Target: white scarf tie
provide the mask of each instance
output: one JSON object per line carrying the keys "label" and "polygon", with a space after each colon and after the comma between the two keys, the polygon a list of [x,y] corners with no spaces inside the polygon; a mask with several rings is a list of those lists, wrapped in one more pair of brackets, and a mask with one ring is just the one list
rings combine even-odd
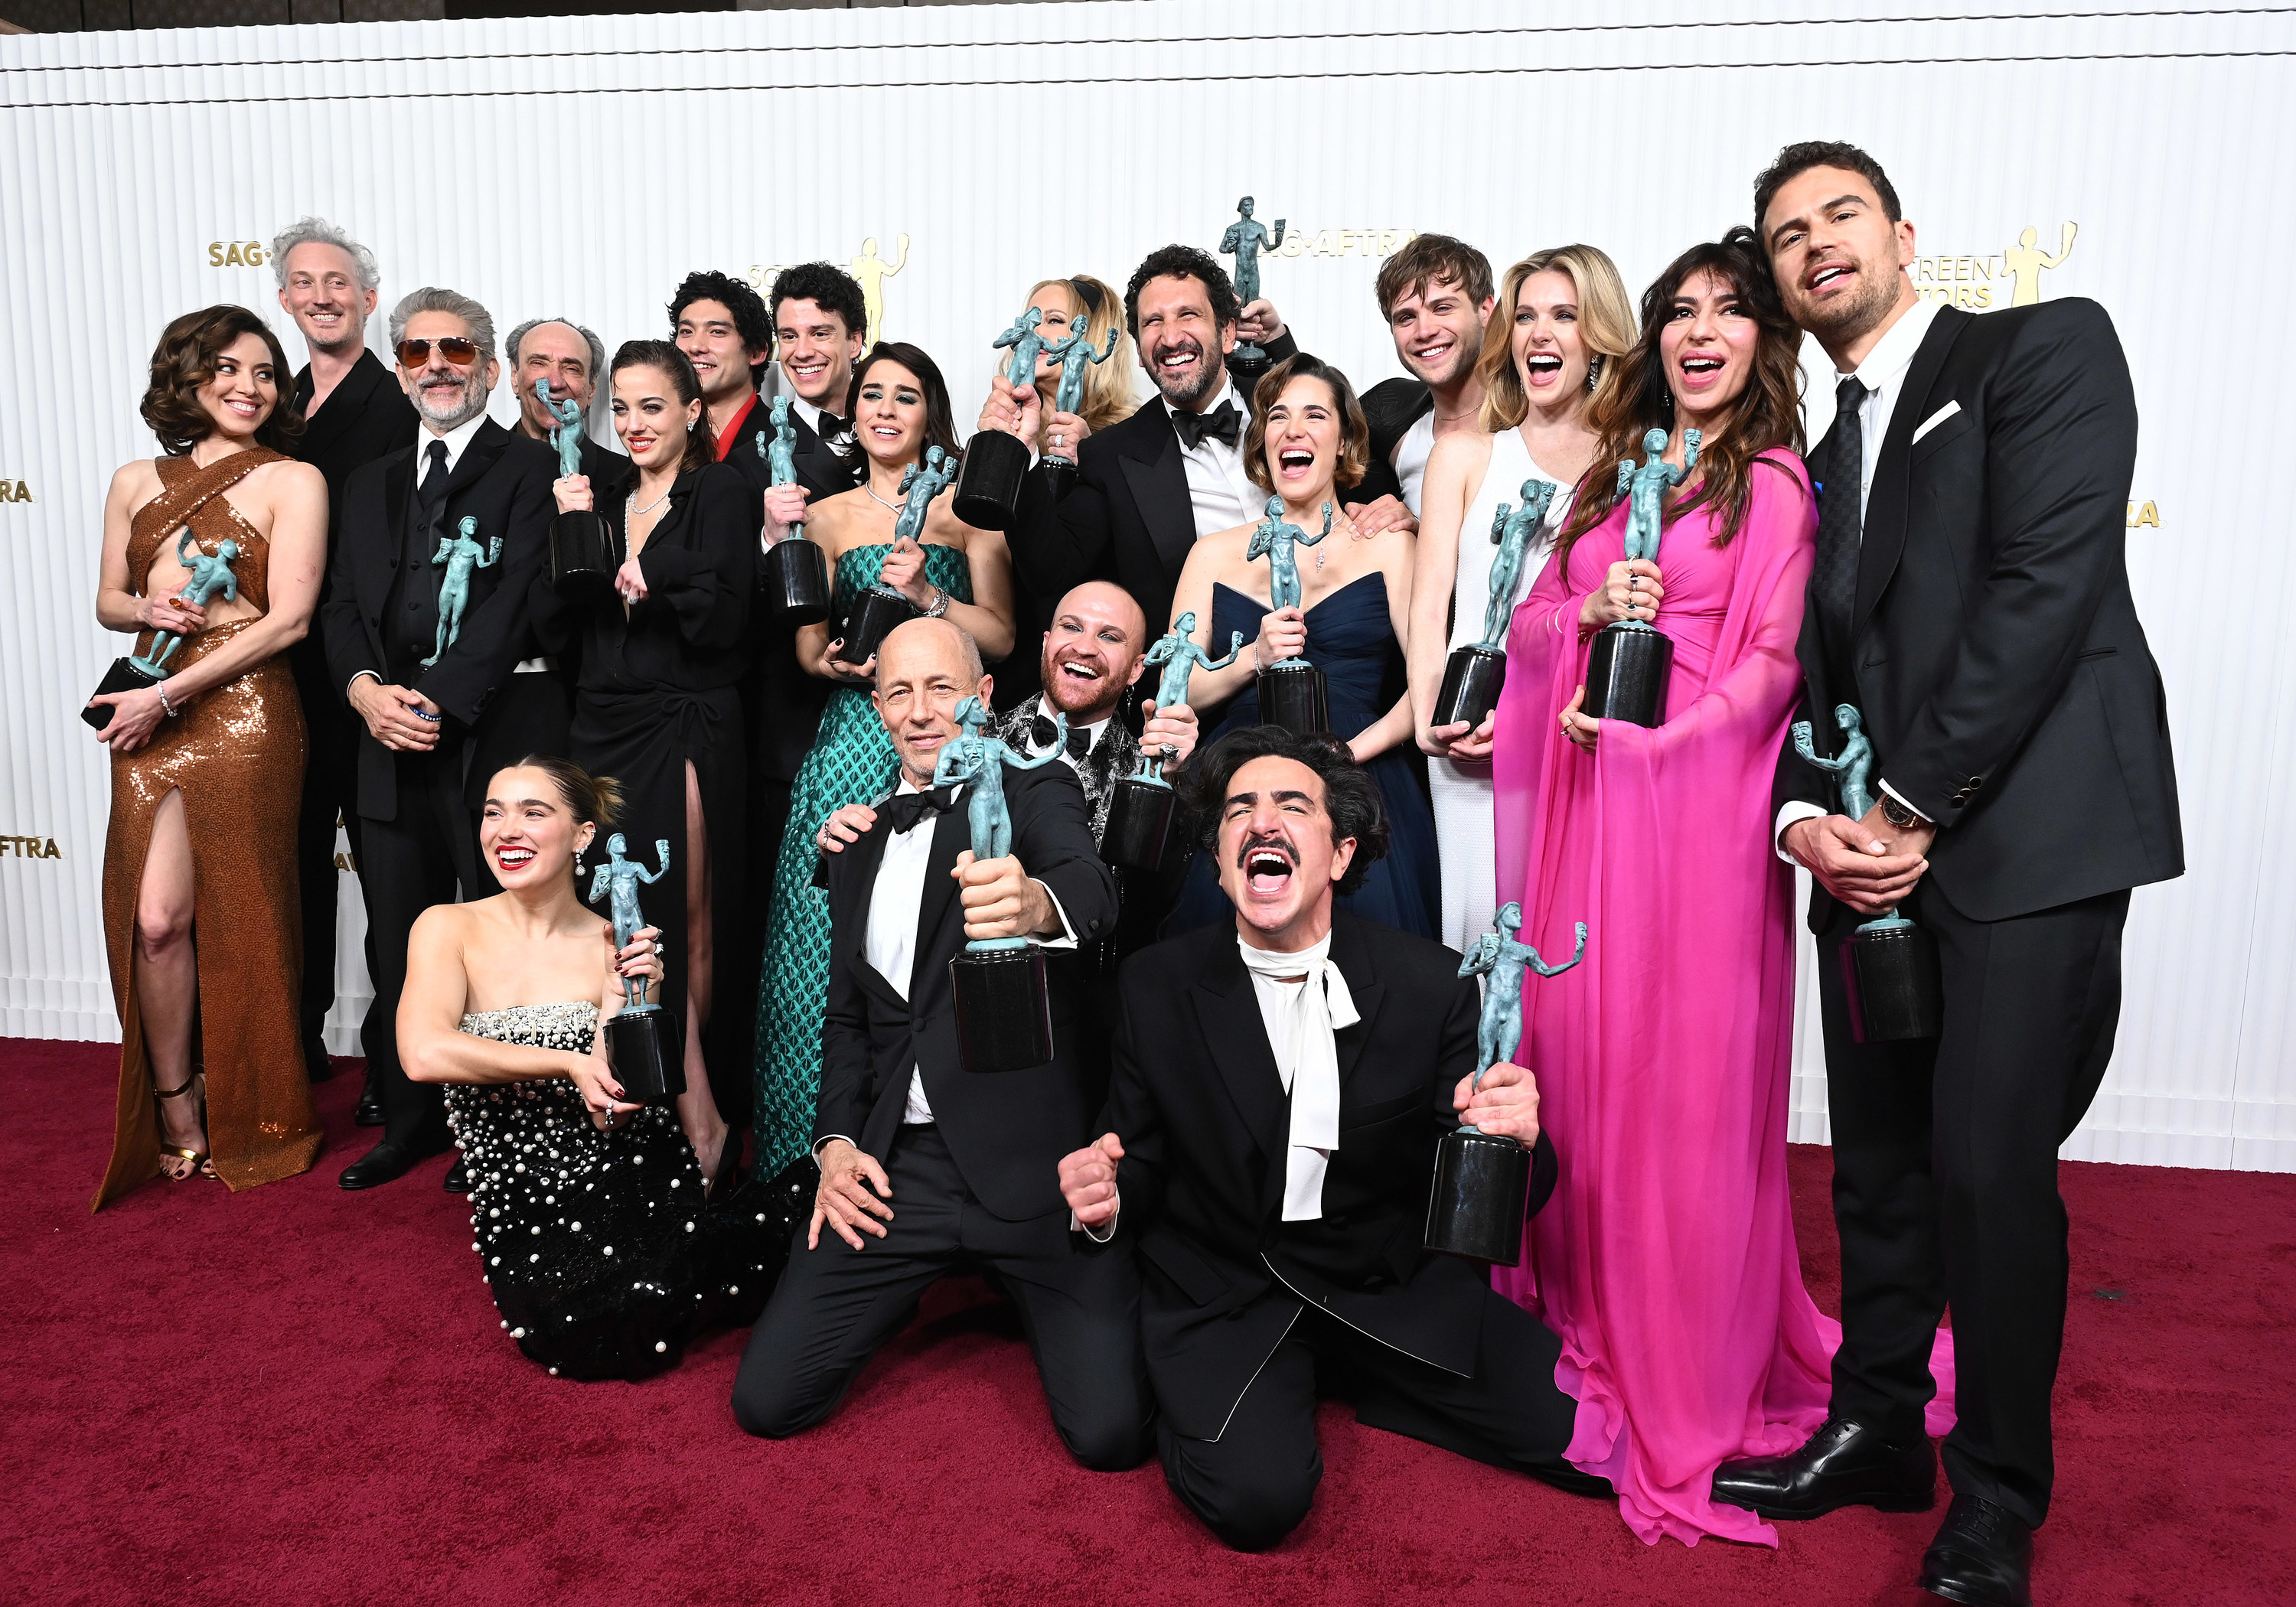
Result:
{"label": "white scarf tie", "polygon": [[[1312,1220],[1322,1217],[1321,1193],[1330,1153],[1339,1144],[1340,1089],[1334,1033],[1360,1019],[1343,974],[1329,959],[1330,936],[1305,950],[1283,954],[1258,949],[1238,939],[1242,962],[1253,976],[1255,991],[1279,1075],[1291,1101],[1283,1221]],[[1303,981],[1278,980],[1303,976]]]}

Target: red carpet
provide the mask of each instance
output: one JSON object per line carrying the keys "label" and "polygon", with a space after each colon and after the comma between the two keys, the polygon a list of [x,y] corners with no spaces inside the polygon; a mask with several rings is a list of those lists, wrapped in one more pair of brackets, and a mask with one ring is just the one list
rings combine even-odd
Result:
{"label": "red carpet", "polygon": [[[349,1126],[355,1073],[320,1089],[332,1145],[315,1174],[232,1197],[216,1185],[150,1185],[96,1218],[86,1209],[103,1162],[117,1051],[103,1045],[0,1043],[0,1100],[9,1136],[0,1195],[18,1243],[6,1306],[8,1495],[0,1532],[0,1594],[22,1603],[580,1604],[1154,1603],[1932,1603],[1908,1585],[1936,1519],[1851,1511],[1784,1530],[1783,1550],[1634,1542],[1614,1511],[1358,1425],[1334,1406],[1320,1423],[1328,1473],[1307,1525],[1271,1554],[1230,1554],[1185,1516],[1152,1466],[1122,1476],[1079,1472],[1061,1452],[1008,1308],[976,1283],[944,1284],[824,1429],[783,1445],[742,1437],[725,1404],[743,1334],[719,1335],[669,1375],[641,1385],[562,1383],[525,1362],[500,1331],[472,1260],[463,1202],[439,1191],[443,1159],[381,1192],[344,1194],[333,1178],[369,1138]],[[2296,1177],[2066,1164],[2075,1229],[2071,1328],[2059,1390],[2057,1515],[2038,1541],[2040,1594],[2049,1603],[2295,1602]],[[1837,1283],[1821,1150],[1794,1154],[1807,1276],[1829,1309]]]}

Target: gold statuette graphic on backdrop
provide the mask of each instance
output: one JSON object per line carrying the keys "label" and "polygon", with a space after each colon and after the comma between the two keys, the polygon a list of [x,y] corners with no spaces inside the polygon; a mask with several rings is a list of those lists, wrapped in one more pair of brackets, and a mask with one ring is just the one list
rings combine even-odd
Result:
{"label": "gold statuette graphic on backdrop", "polygon": [[1994,253],[1920,255],[1910,266],[1909,275],[1917,291],[1929,300],[1972,311],[1986,311],[2004,307],[2034,305],[2042,299],[2042,276],[2046,271],[2062,266],[2071,253],[2079,225],[2069,220],[2060,225],[2057,248],[2054,253],[2039,248],[2039,226],[2028,225],[2021,231],[2016,243]]}

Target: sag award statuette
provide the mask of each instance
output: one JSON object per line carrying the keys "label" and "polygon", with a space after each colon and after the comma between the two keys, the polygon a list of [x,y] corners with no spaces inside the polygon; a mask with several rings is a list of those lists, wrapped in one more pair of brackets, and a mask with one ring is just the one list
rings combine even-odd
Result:
{"label": "sag award statuette", "polygon": [[[564,597],[585,592],[602,595],[610,588],[618,565],[611,529],[603,517],[593,509],[560,512],[554,517],[550,532],[551,576],[554,590]],[[537,380],[534,386],[538,399],[558,422],[548,433],[558,455],[562,479],[582,474],[580,451],[583,426],[581,407],[570,397],[563,404],[552,400],[547,380]]]}
{"label": "sag award statuette", "polygon": [[[779,628],[788,630],[824,621],[829,616],[831,597],[825,558],[820,546],[805,535],[800,523],[770,537],[764,564],[763,586],[769,611]],[[795,429],[790,419],[790,398],[781,395],[771,403],[771,431],[758,431],[759,454],[768,463],[771,485],[777,488],[795,483]]]}
{"label": "sag award statuette", "polygon": [[[1044,355],[1059,359],[1061,366],[1054,406],[1055,412],[1076,414],[1082,403],[1086,368],[1106,361],[1112,355],[1119,332],[1113,324],[1108,329],[1104,346],[1096,352],[1090,343],[1083,321],[1078,320],[1066,340],[1046,344]],[[1066,497],[1078,467],[1074,458],[1065,454],[1075,450],[1073,443],[1064,443],[1062,450],[1046,453],[1041,459],[1056,499]]]}
{"label": "sag award statuette", "polygon": [[[1240,306],[1260,299],[1260,251],[1280,250],[1284,237],[1285,219],[1277,219],[1272,237],[1265,226],[1253,218],[1254,199],[1247,195],[1238,201],[1238,218],[1226,228],[1219,247],[1220,253],[1235,256],[1233,281]],[[1250,341],[1241,341],[1230,355],[1230,363],[1242,376],[1253,377],[1267,366],[1267,351]],[[1248,398],[1249,384],[1238,387]]]}
{"label": "sag award statuette", "polygon": [[[686,1091],[682,1059],[682,1037],[677,1018],[647,999],[647,982],[639,977],[624,978],[626,1004],[606,1022],[610,1057],[627,1103],[655,1105],[676,1099]],[[595,866],[586,902],[594,903],[610,893],[610,911],[616,952],[628,946],[644,924],[637,893],[639,883],[652,884],[666,875],[670,864],[668,840],[655,842],[661,867],[652,874],[625,857],[627,839],[618,832],[608,838],[609,861]]]}
{"label": "sag award statuette", "polygon": [[432,655],[420,661],[425,668],[434,666],[458,637],[460,627],[468,605],[470,586],[474,570],[492,567],[499,559],[503,538],[494,536],[483,550],[474,539],[479,523],[474,515],[461,519],[455,534],[443,537],[431,562],[434,566],[446,566],[438,595],[439,620]]}
{"label": "sag award statuette", "polygon": [[[1856,927],[1849,945],[1846,974],[1855,1038],[1860,1042],[1907,1041],[1936,1037],[1942,1029],[1941,984],[1934,939],[1893,909]],[[1804,760],[1834,775],[1843,814],[1859,820],[1874,807],[1868,783],[1874,758],[1857,709],[1847,703],[1836,706],[1835,717],[1844,740],[1839,758],[1823,758],[1815,751],[1811,722],[1797,721],[1791,730],[1796,750]]]}
{"label": "sag award statuette", "polygon": [[[1138,771],[1116,781],[1100,845],[1103,859],[1112,865],[1152,873],[1160,868],[1176,804],[1175,790],[1161,774],[1162,761],[1169,757],[1169,750],[1151,752],[1144,748]],[[1232,632],[1230,653],[1214,660],[1192,638],[1197,618],[1192,611],[1182,614],[1170,632],[1152,644],[1144,657],[1149,665],[1161,665],[1161,678],[1152,702],[1160,714],[1187,704],[1190,678],[1197,667],[1216,670],[1233,665],[1241,650],[1242,633]]]}
{"label": "sag award statuette", "polygon": [[[958,518],[975,528],[1004,531],[1015,523],[1021,485],[1029,467],[1029,447],[1000,429],[978,431],[967,443],[953,504]],[[1039,332],[1043,309],[1031,307],[992,343],[996,348],[1012,348],[1004,373],[1008,384],[1017,387],[1033,387],[1045,342]]]}
{"label": "sag award statuette", "polygon": [[[949,963],[961,1059],[968,1072],[1002,1072],[1042,1065],[1053,1059],[1054,1046],[1042,950],[1026,938],[973,939]],[[1065,714],[1055,712],[1056,734],[1053,750],[1034,761],[1013,751],[1002,741],[981,734],[989,715],[978,697],[966,697],[955,709],[961,733],[942,746],[932,779],[934,787],[965,785],[972,852],[976,862],[1004,857],[1012,849],[1012,824],[1004,791],[1003,768],[1033,769],[1061,761],[1068,733]]]}
{"label": "sag award statuette", "polygon": [[[1329,731],[1328,704],[1324,673],[1302,657],[1294,656],[1259,670],[1256,680],[1261,722],[1283,726],[1300,735],[1319,734]],[[1281,496],[1271,496],[1266,506],[1266,519],[1254,531],[1247,549],[1246,562],[1265,554],[1270,562],[1270,610],[1299,609],[1303,596],[1295,548],[1317,545],[1330,534],[1333,518],[1332,505],[1323,504],[1324,529],[1313,538],[1283,520],[1284,507]]]}
{"label": "sag award statuette", "polygon": [[[1653,729],[1663,724],[1674,649],[1671,639],[1639,620],[1625,619],[1608,625],[1596,634],[1587,661],[1583,713],[1591,717],[1623,720]],[[1693,429],[1685,430],[1685,462],[1679,470],[1663,462],[1668,432],[1653,427],[1643,439],[1646,460],[1638,469],[1629,459],[1618,464],[1618,491],[1630,499],[1623,553],[1628,561],[1654,561],[1659,548],[1663,496],[1684,480],[1696,464],[1702,432]]]}
{"label": "sag award statuette", "polygon": [[[1442,1138],[1439,1150],[1423,1242],[1426,1249],[1499,1265],[1519,1266],[1532,1159],[1531,1152],[1513,1137],[1485,1134],[1464,1123]],[[1552,966],[1516,937],[1521,922],[1521,905],[1510,901],[1495,914],[1493,931],[1481,936],[1463,962],[1459,975],[1486,974],[1478,1034],[1476,1086],[1493,1063],[1513,1062],[1521,1045],[1526,966],[1544,978],[1561,974],[1583,960],[1589,930],[1583,921],[1576,925],[1576,949],[1570,961]]]}
{"label": "sag award statuette", "polygon": [[1512,511],[1505,502],[1497,505],[1488,539],[1499,549],[1490,569],[1485,627],[1481,641],[1459,647],[1449,655],[1431,723],[1439,727],[1462,722],[1475,729],[1495,709],[1504,685],[1505,657],[1503,644],[1511,621],[1514,593],[1529,544],[1542,524],[1557,487],[1536,478],[1524,480],[1520,489],[1521,505]]}
{"label": "sag award statuette", "polygon": [[[868,663],[891,629],[916,616],[919,611],[904,594],[880,580],[862,591],[846,623],[843,644],[835,656],[840,661],[857,667]],[[930,504],[948,485],[953,469],[940,447],[928,447],[922,465],[912,464],[904,475],[898,490],[906,499],[895,524],[895,545],[920,543]]]}
{"label": "sag award statuette", "polygon": [[[176,545],[177,562],[190,571],[190,578],[175,594],[187,606],[203,610],[218,592],[232,603],[238,600],[236,578],[230,566],[242,554],[238,543],[228,538],[220,541],[214,555],[196,552],[189,528],[180,532]],[[102,677],[94,696],[110,695],[147,689],[168,677],[167,662],[185,637],[156,628],[144,655],[118,658]],[[106,728],[113,719],[117,706],[91,704],[83,709],[82,718],[98,732]]]}

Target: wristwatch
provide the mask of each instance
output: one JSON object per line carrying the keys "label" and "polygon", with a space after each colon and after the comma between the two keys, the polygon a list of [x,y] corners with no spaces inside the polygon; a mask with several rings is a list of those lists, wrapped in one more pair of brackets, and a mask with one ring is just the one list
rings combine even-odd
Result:
{"label": "wristwatch", "polygon": [[1896,830],[1904,831],[1930,824],[1928,819],[1888,792],[1882,792],[1879,801],[1885,821]]}
{"label": "wristwatch", "polygon": [[928,619],[938,619],[944,616],[953,599],[945,590],[936,588],[932,602],[922,611],[922,617]]}

